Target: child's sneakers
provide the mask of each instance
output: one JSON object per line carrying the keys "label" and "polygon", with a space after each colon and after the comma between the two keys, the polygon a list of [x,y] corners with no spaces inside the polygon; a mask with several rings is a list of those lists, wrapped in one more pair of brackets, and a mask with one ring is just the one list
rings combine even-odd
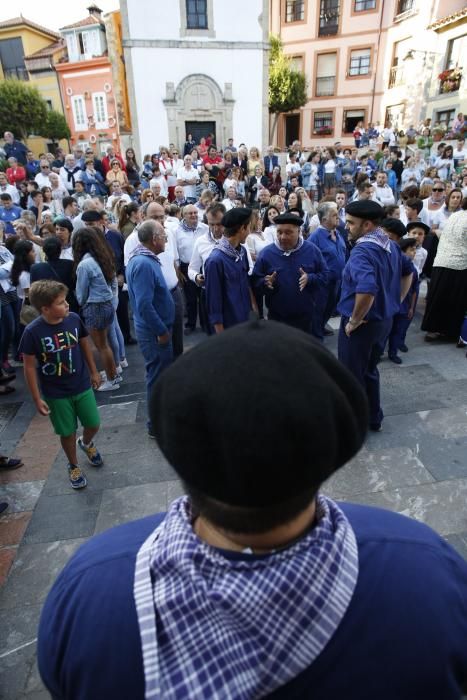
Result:
{"label": "child's sneakers", "polygon": [[103,464],[103,460],[99,452],[92,441],[87,447],[83,442],[82,438],[77,438],[77,446],[85,453],[90,464],[95,467],[99,467]]}
{"label": "child's sneakers", "polygon": [[70,483],[73,489],[81,489],[87,486],[87,481],[84,473],[79,466],[70,464],[68,466],[68,471]]}
{"label": "child's sneakers", "polygon": [[122,361],[121,359],[120,366],[123,370],[124,369],[128,368],[129,364],[128,365],[128,361],[125,357]]}

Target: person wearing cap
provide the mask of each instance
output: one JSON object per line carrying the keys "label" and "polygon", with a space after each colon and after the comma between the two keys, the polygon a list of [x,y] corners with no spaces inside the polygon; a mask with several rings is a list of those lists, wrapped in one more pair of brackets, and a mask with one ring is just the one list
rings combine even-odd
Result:
{"label": "person wearing cap", "polygon": [[[53,698],[172,699],[252,698],[378,700],[412,699],[458,700],[467,681],[467,563],[446,541],[424,524],[387,510],[345,502],[337,503],[321,493],[323,483],[358,452],[365,438],[368,418],[365,392],[344,366],[310,336],[284,324],[257,321],[239,325],[195,347],[162,373],[154,388],[150,410],[159,448],[182,481],[187,494],[174,501],[168,510],[106,531],[86,542],[67,564],[50,591],[42,612],[38,636],[38,664],[42,679]],[[262,424],[262,439],[258,441],[258,416],[268,416]]]}
{"label": "person wearing cap", "polygon": [[259,252],[253,272],[254,284],[265,293],[265,299],[268,310],[268,319],[279,321],[316,335],[312,325],[315,304],[317,300],[320,288],[327,284],[328,270],[321,251],[314,243],[303,239],[300,233],[300,228],[303,222],[296,214],[286,213],[275,217],[276,235],[275,242],[265,247]]}
{"label": "person wearing cap", "polygon": [[430,234],[431,229],[428,225],[420,221],[413,221],[406,224],[407,236],[411,238],[415,238],[417,242],[417,246],[415,256],[413,263],[417,270],[419,276],[421,275],[429,252],[425,249],[424,244],[425,240]]}
{"label": "person wearing cap", "polygon": [[205,275],[205,282],[206,304],[209,325],[213,328],[216,334],[247,320],[254,305],[249,278],[249,262],[246,248],[244,244],[250,232],[250,222],[252,214],[252,210],[248,208],[234,208],[224,214],[221,221],[224,231],[222,236],[213,248],[204,265]]}
{"label": "person wearing cap", "polygon": [[343,272],[341,296],[337,307],[341,317],[338,341],[338,358],[354,375],[366,391],[370,407],[369,426],[372,431],[379,431],[384,417],[380,402],[380,379],[377,364],[384,349],[394,316],[399,310],[401,301],[405,298],[412,282],[412,267],[403,268],[401,251],[398,245],[390,239],[380,225],[383,215],[383,207],[371,200],[351,202],[346,208],[346,224],[353,247]]}

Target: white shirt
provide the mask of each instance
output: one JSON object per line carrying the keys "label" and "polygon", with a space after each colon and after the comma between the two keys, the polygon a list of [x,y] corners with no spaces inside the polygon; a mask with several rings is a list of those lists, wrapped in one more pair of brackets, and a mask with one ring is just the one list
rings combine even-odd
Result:
{"label": "white shirt", "polygon": [[163,175],[157,177],[153,177],[149,182],[149,185],[151,189],[155,184],[159,184],[161,188],[161,193],[160,191],[161,196],[162,196],[166,197],[168,193],[168,186],[167,181]]}
{"label": "white shirt", "polygon": [[325,174],[334,174],[336,170],[336,164],[334,160],[330,159],[325,162],[324,166],[324,170]]}
{"label": "white shirt", "polygon": [[200,180],[199,174],[196,169],[192,167],[188,169],[185,167],[183,167],[178,170],[177,175],[177,180],[182,180],[193,182],[189,185],[183,185],[184,194],[185,198],[192,198],[196,199],[196,185]]}
{"label": "white shirt", "polygon": [[228,198],[224,198],[226,199],[222,200],[222,203],[226,209],[226,211],[230,211],[231,209],[235,208],[235,202],[232,200]]}
{"label": "white shirt", "polygon": [[456,270],[467,270],[467,245],[466,240],[467,218],[467,211],[461,209],[461,211],[451,214],[439,239],[439,243],[437,252],[434,263],[434,267],[441,267]]}
{"label": "white shirt", "polygon": [[30,272],[23,271],[19,277],[18,284],[16,288],[18,298],[24,300],[25,296],[25,289],[29,289],[30,285]]}
{"label": "white shirt", "polygon": [[193,247],[193,251],[188,269],[188,278],[194,282],[196,281],[196,276],[201,272],[204,276],[204,268],[206,261],[214,248],[216,247],[217,243],[213,239],[209,231],[196,239]]}
{"label": "white shirt", "polygon": [[267,246],[272,242],[269,237],[265,235],[264,231],[261,236],[259,233],[251,233],[247,236],[246,243],[247,248],[253,258],[256,259],[261,250]]}
{"label": "white shirt", "polygon": [[286,166],[286,174],[290,177],[295,174],[299,174],[301,172],[301,168],[300,163],[297,162],[293,163],[288,162]]}
{"label": "white shirt", "polygon": [[[178,284],[178,280],[174,264],[176,251],[174,238],[170,230],[165,228],[168,239],[165,246],[165,251],[157,256],[161,263],[161,269],[168,288],[171,292]],[[124,265],[127,266],[133,252],[140,244],[138,236],[138,230],[134,229],[132,233],[127,238],[124,245]]]}
{"label": "white shirt", "polygon": [[414,259],[413,261],[419,275],[420,276],[422,272],[427,256],[428,255],[427,250],[421,246],[417,247]]}
{"label": "white shirt", "polygon": [[51,183],[49,178],[48,175],[44,175],[44,174],[40,172],[35,175],[34,180],[38,186],[39,190],[43,187],[50,187],[51,189]]}
{"label": "white shirt", "polygon": [[72,246],[69,246],[65,248],[62,248],[60,255],[60,259],[70,260],[73,261],[74,259],[73,257]]}
{"label": "white shirt", "polygon": [[375,185],[374,188],[377,200],[382,206],[395,205],[395,200],[394,195],[390,186],[386,184],[382,186]]}
{"label": "white shirt", "polygon": [[444,207],[444,203],[439,209],[433,210],[428,210],[428,204],[431,198],[423,199],[423,208],[419,215],[422,221],[423,221],[432,228],[435,222],[439,221],[439,216]]}
{"label": "white shirt", "polygon": [[9,184],[6,184],[8,185],[0,186],[0,194],[4,193],[10,195],[12,199],[13,204],[19,204],[20,195],[19,191],[16,187]]}
{"label": "white shirt", "polygon": [[118,195],[111,195],[108,199],[106,205],[106,210],[111,211],[118,201],[123,201],[127,204],[131,203],[132,200],[128,194],[123,192]]}
{"label": "white shirt", "polygon": [[194,230],[187,230],[180,224],[176,231],[175,237],[178,254],[177,255],[178,260],[186,264],[190,263],[193,251],[195,240],[199,237],[206,233],[209,229],[207,225],[199,222],[197,228]]}

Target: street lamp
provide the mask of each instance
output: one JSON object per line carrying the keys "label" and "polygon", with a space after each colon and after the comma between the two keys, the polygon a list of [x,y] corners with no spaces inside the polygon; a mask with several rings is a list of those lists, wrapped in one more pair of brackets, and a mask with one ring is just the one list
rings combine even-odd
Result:
{"label": "street lamp", "polygon": [[417,50],[409,49],[405,57],[403,59],[404,62],[414,60],[415,58],[414,54],[416,53],[424,55],[424,59],[426,63],[426,57],[429,55],[436,56],[440,56],[444,54],[438,52],[426,51]]}

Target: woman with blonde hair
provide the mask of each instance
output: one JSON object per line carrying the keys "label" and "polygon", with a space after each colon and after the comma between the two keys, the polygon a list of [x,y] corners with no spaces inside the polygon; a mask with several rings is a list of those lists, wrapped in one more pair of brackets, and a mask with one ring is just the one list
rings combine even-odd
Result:
{"label": "woman with blonde hair", "polygon": [[251,179],[255,174],[255,170],[257,166],[262,166],[261,159],[261,155],[259,149],[254,146],[249,149],[248,164],[248,169],[247,174]]}

